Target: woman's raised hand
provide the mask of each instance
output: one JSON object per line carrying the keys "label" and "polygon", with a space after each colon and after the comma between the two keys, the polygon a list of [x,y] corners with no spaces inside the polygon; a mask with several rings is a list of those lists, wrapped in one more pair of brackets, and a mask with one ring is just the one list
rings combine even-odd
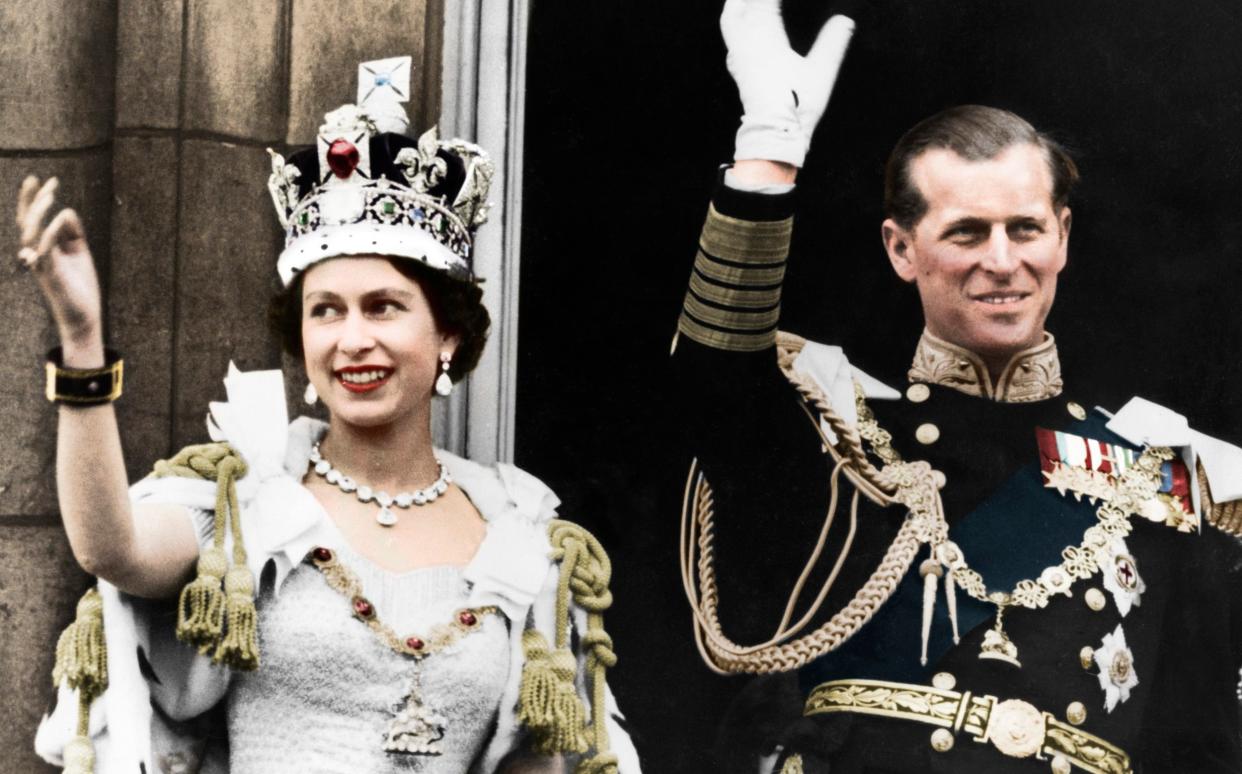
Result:
{"label": "woman's raised hand", "polygon": [[18,260],[31,270],[47,302],[56,324],[63,344],[84,347],[102,346],[102,306],[98,278],[80,218],[72,208],[61,209],[45,226],[45,220],[54,207],[58,180],[53,177],[41,183],[35,176],[27,176],[19,189],[16,216],[20,237]]}
{"label": "woman's raised hand", "polygon": [[779,0],[726,0],[720,22],[728,53],[726,64],[738,88],[744,113],[736,139],[734,160],[767,160],[802,167],[815,128],[825,109],[854,28],[854,21],[845,15],[835,15],[827,21],[806,56],[799,55],[790,46],[781,13]]}

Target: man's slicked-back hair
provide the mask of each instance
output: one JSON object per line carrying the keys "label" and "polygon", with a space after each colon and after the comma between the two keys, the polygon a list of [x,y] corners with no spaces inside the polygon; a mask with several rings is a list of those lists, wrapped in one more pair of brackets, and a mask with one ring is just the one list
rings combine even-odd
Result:
{"label": "man's slicked-back hair", "polygon": [[927,212],[928,202],[911,179],[910,167],[921,154],[931,149],[948,149],[969,162],[993,159],[1010,146],[1030,143],[1043,150],[1052,178],[1052,203],[1058,211],[1067,204],[1071,190],[1080,177],[1077,166],[1066,150],[1057,142],[1014,113],[1001,109],[977,105],[961,105],[944,110],[918,123],[902,136],[889,156],[885,171],[885,213],[904,229],[911,230]]}

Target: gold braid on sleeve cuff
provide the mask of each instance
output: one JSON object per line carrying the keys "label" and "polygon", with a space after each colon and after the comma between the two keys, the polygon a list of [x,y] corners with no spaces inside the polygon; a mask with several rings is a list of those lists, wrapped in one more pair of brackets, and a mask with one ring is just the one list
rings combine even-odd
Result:
{"label": "gold braid on sleeve cuff", "polygon": [[1242,537],[1242,500],[1236,500],[1223,503],[1215,502],[1212,497],[1207,474],[1202,464],[1198,463],[1196,467],[1202,509],[1202,513],[1206,515],[1207,521],[1222,531],[1237,537]]}
{"label": "gold braid on sleeve cuff", "polygon": [[779,316],[781,290],[792,231],[793,217],[775,221],[747,221],[720,214],[710,205],[678,327],[680,333],[705,346],[732,351],[759,351],[774,345]]}

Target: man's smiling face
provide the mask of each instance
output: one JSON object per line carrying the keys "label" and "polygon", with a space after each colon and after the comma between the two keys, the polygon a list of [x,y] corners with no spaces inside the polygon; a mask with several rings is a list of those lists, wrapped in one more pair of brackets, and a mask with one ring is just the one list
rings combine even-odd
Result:
{"label": "man's smiling face", "polygon": [[1043,339],[1044,323],[1055,296],[1057,275],[1065,267],[1070,221],[1069,207],[1054,208],[1052,197],[1052,177],[1045,151],[1032,143],[1010,145],[990,160],[970,161],[945,148],[924,151],[910,164],[910,178],[928,204],[925,215],[908,231],[889,218],[883,225],[883,237],[893,268],[903,280],[917,284],[929,332],[978,354],[996,371],[1016,352],[1039,343]]}

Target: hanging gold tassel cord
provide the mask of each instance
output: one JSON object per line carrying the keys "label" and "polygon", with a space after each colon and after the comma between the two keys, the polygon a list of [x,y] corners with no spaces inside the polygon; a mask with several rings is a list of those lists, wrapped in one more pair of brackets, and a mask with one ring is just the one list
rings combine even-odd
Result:
{"label": "hanging gold tassel cord", "polygon": [[77,735],[66,744],[63,754],[66,774],[93,774],[95,755],[89,732],[90,707],[93,700],[103,693],[108,684],[107,653],[103,627],[103,602],[97,588],[90,588],[79,601],[74,622],[63,631],[58,640],[52,677],[55,687],[63,683],[78,692],[78,714]]}
{"label": "hanging gold tassel cord", "polygon": [[[177,637],[204,655],[211,654],[215,663],[222,663],[234,669],[253,670],[260,666],[254,578],[247,565],[235,482],[247,474],[247,466],[241,456],[225,443],[212,443],[186,447],[171,459],[158,461],[152,474],[157,477],[175,476],[217,481],[212,545],[200,553],[196,577],[182,589],[178,606]],[[232,529],[232,567],[225,549],[227,531]]]}
{"label": "hanging gold tassel cord", "polygon": [[585,732],[585,709],[576,691],[575,681],[577,666],[576,658],[567,648],[552,650],[543,634],[533,629],[524,631],[522,639],[525,660],[520,691],[518,720],[532,731],[533,751],[545,755],[585,752],[590,747]]}
{"label": "hanging gold tassel cord", "polygon": [[[577,774],[617,774],[618,758],[610,750],[606,722],[606,670],[617,663],[612,641],[604,628],[603,613],[613,603],[610,590],[611,566],[607,555],[595,537],[578,525],[562,520],[554,520],[548,525],[553,560],[560,563],[556,604],[555,649],[550,648],[545,637],[537,631],[526,631],[523,636],[526,665],[523,671],[519,720],[531,730],[536,751],[545,754],[594,752],[580,761],[576,769]],[[575,688],[576,660],[570,648],[569,602],[570,598],[587,613],[587,630],[580,634],[580,643],[586,654],[585,665],[591,693],[590,728],[586,722],[586,710]]]}

